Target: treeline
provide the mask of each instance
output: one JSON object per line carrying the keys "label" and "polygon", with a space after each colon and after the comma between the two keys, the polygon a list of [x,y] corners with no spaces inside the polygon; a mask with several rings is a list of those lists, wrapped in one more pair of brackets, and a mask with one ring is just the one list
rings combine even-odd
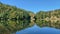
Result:
{"label": "treeline", "polygon": [[30,13],[34,13],[33,12],[27,11],[23,9],[17,8],[17,7],[4,4],[0,3],[0,19],[3,19],[1,20],[6,19],[4,20],[11,19],[20,20],[29,19],[30,21],[30,16],[31,18]]}
{"label": "treeline", "polygon": [[40,11],[37,13],[36,14],[36,22],[38,22],[40,20],[47,20],[45,21],[53,20],[51,21],[55,20],[59,20],[60,18],[60,9],[57,9],[57,10],[45,11]]}
{"label": "treeline", "polygon": [[[18,7],[8,5],[6,4],[0,3],[0,34],[9,34],[16,33],[18,31],[27,27],[30,27],[34,25],[34,21],[38,26],[42,27],[40,26],[47,26],[54,27],[57,26],[55,27],[60,28],[59,25],[60,27],[60,9],[49,11],[40,11],[35,14],[33,12],[24,10],[25,9],[16,8]],[[57,25],[56,26],[56,24],[57,24]]]}
{"label": "treeline", "polygon": [[0,3],[0,34],[13,34],[20,30],[24,29],[28,27],[30,27],[34,25],[35,24],[30,21],[32,20],[31,17],[35,15],[32,15],[35,13],[28,11],[27,11],[23,9],[18,8],[14,6],[11,6],[6,4]]}
{"label": "treeline", "polygon": [[55,28],[60,29],[60,9],[55,9],[57,10],[45,11],[40,11],[37,13],[36,14],[36,24],[41,27],[51,27]]}

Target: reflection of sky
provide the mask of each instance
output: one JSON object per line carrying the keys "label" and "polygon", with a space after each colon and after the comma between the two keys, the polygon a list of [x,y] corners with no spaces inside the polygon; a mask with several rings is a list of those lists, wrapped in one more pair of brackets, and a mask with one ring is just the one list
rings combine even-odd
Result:
{"label": "reflection of sky", "polygon": [[47,27],[45,27],[41,28],[35,25],[33,27],[29,28],[26,29],[18,32],[15,34],[60,34],[60,30],[58,29]]}
{"label": "reflection of sky", "polygon": [[30,10],[34,12],[36,12],[42,10],[48,10],[59,9],[60,7],[60,0],[0,0],[2,2],[6,4],[8,4],[16,6],[20,8],[27,9],[25,10]]}

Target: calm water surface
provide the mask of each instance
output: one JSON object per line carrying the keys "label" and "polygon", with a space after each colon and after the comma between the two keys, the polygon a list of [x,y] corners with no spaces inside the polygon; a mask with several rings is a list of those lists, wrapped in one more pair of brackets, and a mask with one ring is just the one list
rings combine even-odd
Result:
{"label": "calm water surface", "polygon": [[53,28],[49,27],[39,27],[36,25],[33,26],[20,31],[16,32],[16,34],[60,34],[60,29]]}

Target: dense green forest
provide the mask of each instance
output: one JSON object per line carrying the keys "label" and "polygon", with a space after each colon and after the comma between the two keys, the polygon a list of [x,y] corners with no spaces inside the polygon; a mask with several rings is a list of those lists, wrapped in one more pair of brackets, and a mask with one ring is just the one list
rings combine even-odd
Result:
{"label": "dense green forest", "polygon": [[60,29],[60,9],[55,9],[57,10],[45,11],[40,11],[37,13],[36,14],[36,24],[41,27],[54,27]]}
{"label": "dense green forest", "polygon": [[59,25],[60,27],[60,9],[53,10],[49,11],[40,11],[35,14],[31,11],[23,10],[25,9],[18,8],[15,6],[11,6],[6,4],[0,3],[0,34],[12,34],[16,33],[16,32],[21,30],[32,26],[36,23],[38,26],[43,27],[47,27],[45,26],[50,27],[60,28]]}
{"label": "dense green forest", "polygon": [[16,6],[11,6],[6,4],[0,3],[0,34],[10,34],[15,33],[20,30],[25,28],[33,26],[35,24],[31,21],[32,19],[30,18],[34,18],[31,16],[35,16],[31,14],[35,14],[33,12],[24,10],[24,9],[17,8]]}
{"label": "dense green forest", "polygon": [[0,18],[3,19],[7,19],[5,20],[10,19],[17,19],[18,21],[18,19],[22,20],[25,19],[29,19],[30,15],[29,17],[29,12],[23,9],[20,9],[14,6],[7,5],[0,3]]}

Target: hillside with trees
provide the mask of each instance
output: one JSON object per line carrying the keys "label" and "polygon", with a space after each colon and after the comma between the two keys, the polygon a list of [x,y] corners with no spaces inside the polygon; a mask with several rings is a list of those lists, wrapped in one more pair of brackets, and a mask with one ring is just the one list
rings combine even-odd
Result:
{"label": "hillside with trees", "polygon": [[22,9],[18,8],[15,6],[11,6],[6,4],[0,3],[0,34],[9,34],[16,33],[16,32],[21,30],[22,29],[26,29],[24,28],[30,27],[34,25],[34,23],[32,23],[31,18],[32,16],[31,15],[35,13]]}
{"label": "hillside with trees", "polygon": [[32,25],[36,24],[41,27],[47,27],[45,26],[50,27],[60,28],[59,25],[60,27],[60,9],[53,10],[49,11],[40,11],[35,14],[33,12],[29,11],[19,8],[18,8],[15,6],[11,6],[6,4],[0,3],[0,34],[15,34],[16,32],[29,27],[34,26]]}
{"label": "hillside with trees", "polygon": [[42,26],[46,26],[44,27],[48,26],[53,27],[57,28],[55,27],[60,28],[59,25],[60,27],[60,9],[55,9],[57,10],[45,11],[39,11],[36,15],[36,24],[40,26],[41,27]]}

